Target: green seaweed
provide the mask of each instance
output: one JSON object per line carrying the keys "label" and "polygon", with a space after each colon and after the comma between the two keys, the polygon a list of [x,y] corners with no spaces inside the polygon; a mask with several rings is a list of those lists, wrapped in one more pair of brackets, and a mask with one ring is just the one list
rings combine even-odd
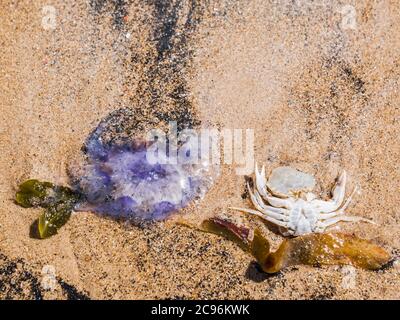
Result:
{"label": "green seaweed", "polygon": [[40,207],[45,209],[43,213],[40,216],[38,222],[38,234],[41,239],[47,238],[57,233],[58,229],[65,225],[69,219],[76,203],[80,200],[80,196],[78,193],[67,187],[55,185],[49,182],[43,182],[33,179],[26,181],[19,186],[19,190],[17,191],[15,200],[17,204],[25,208],[36,207]]}

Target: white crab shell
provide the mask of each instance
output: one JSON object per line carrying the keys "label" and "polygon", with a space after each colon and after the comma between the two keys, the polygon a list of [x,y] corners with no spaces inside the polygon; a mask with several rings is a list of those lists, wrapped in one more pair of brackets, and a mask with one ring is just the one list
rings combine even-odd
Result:
{"label": "white crab shell", "polygon": [[256,164],[255,188],[253,192],[248,184],[248,188],[252,202],[256,210],[241,208],[231,208],[258,216],[280,227],[280,232],[286,236],[297,236],[314,232],[324,232],[326,228],[335,224],[340,221],[350,221],[354,222],[358,221],[373,222],[360,217],[347,216],[343,213],[350,203],[353,196],[357,189],[356,187],[348,199],[344,203],[345,194],[346,174],[345,170],[340,176],[332,192],[332,198],[327,201],[317,199],[315,195],[310,192],[313,188],[315,184],[314,177],[289,167],[281,167],[274,170],[267,183],[265,173],[265,167],[263,166],[260,173]]}
{"label": "white crab shell", "polygon": [[300,171],[291,167],[284,166],[282,167],[278,167],[273,170],[268,180],[267,185],[268,188],[271,192],[273,194],[280,197],[285,197],[294,196],[303,192],[308,192],[313,190],[315,186],[315,178],[311,175]]}

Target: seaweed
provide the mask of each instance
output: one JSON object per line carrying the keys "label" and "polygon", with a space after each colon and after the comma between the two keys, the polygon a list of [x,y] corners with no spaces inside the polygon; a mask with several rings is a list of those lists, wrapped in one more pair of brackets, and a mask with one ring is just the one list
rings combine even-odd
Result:
{"label": "seaweed", "polygon": [[40,207],[45,209],[39,217],[37,225],[38,234],[41,239],[47,238],[57,233],[58,229],[65,225],[71,215],[73,208],[81,198],[80,194],[65,186],[58,186],[48,182],[41,182],[34,179],[26,181],[20,185],[15,198],[17,204],[25,208],[36,207]]}
{"label": "seaweed", "polygon": [[234,242],[254,257],[264,272],[269,273],[276,273],[286,267],[303,264],[312,266],[319,265],[351,265],[368,270],[377,270],[386,265],[391,258],[389,254],[382,248],[367,240],[359,238],[355,236],[337,232],[333,233],[312,233],[293,238],[285,239],[274,253],[270,251],[270,245],[268,239],[257,229],[253,230],[243,226],[239,226],[227,220],[219,218],[212,218],[203,222],[200,227],[201,231],[212,233],[222,236]]}

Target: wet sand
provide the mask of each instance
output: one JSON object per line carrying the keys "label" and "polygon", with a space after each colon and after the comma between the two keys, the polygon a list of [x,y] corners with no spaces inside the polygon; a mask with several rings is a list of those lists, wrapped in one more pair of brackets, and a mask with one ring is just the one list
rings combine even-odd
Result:
{"label": "wet sand", "polygon": [[[344,2],[332,1],[303,2],[281,1],[174,1],[139,0],[129,1],[52,1],[56,16],[54,29],[43,26],[43,8],[47,1],[5,1],[1,3],[0,39],[2,49],[0,55],[0,149],[0,298],[20,299],[27,298],[157,299],[161,298],[188,299],[399,299],[400,271],[395,266],[376,272],[357,270],[351,286],[347,285],[346,268],[334,266],[313,267],[301,266],[291,267],[275,275],[262,274],[250,257],[229,241],[168,222],[140,228],[87,213],[76,213],[55,237],[45,240],[30,238],[30,226],[41,210],[20,208],[12,202],[17,185],[30,177],[62,184],[68,184],[68,166],[80,153],[85,139],[101,120],[113,112],[118,126],[133,136],[139,136],[148,128],[165,126],[170,120],[202,127],[254,129],[256,160],[271,169],[281,165],[290,165],[315,175],[318,181],[317,194],[326,199],[335,177],[345,168],[349,176],[349,190],[359,183],[362,191],[348,213],[374,220],[378,225],[341,223],[335,228],[371,240],[387,249],[395,257],[399,257],[400,187],[400,150],[398,139],[400,132],[399,86],[400,78],[400,5],[394,1],[357,1],[354,5],[356,21],[352,25],[351,11],[343,11]],[[283,239],[258,220],[227,209],[230,205],[250,207],[250,202],[245,193],[245,178],[236,174],[233,166],[224,165],[220,176],[204,199],[180,212],[188,221],[199,221],[205,217],[224,214],[261,227],[276,247]],[[44,290],[42,283],[44,266],[53,266],[57,277],[54,290]]]}

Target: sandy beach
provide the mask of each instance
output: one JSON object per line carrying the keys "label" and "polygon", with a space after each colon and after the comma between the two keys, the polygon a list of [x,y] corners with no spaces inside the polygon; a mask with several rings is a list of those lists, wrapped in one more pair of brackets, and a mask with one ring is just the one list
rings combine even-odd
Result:
{"label": "sandy beach", "polygon": [[[160,1],[156,0],[22,1],[2,0],[0,4],[0,151],[0,299],[399,299],[400,269],[398,261],[400,254],[400,106],[400,4],[396,1],[347,1],[183,0]],[[18,184],[30,178],[68,185],[70,165],[80,157],[85,140],[95,127],[112,113],[114,118],[110,126],[113,134],[140,137],[150,128],[164,128],[170,120],[190,126],[254,130],[255,161],[266,165],[268,172],[279,166],[291,166],[316,176],[316,194],[326,200],[337,176],[345,168],[349,178],[347,193],[358,184],[362,189],[348,213],[373,220],[377,225],[362,223],[339,223],[334,229],[368,239],[386,249],[398,262],[381,271],[351,270],[351,285],[347,281],[349,268],[340,266],[294,266],[272,275],[262,273],[253,258],[230,241],[174,223],[177,218],[140,227],[87,212],[75,212],[69,222],[53,237],[41,241],[30,236],[32,222],[37,219],[42,209],[24,209],[13,203]],[[230,210],[229,206],[252,207],[246,191],[246,177],[235,174],[235,166],[224,164],[214,184],[203,199],[181,210],[176,216],[192,222],[219,215],[226,215],[262,229],[275,249],[284,238],[258,219]],[[56,277],[50,290],[42,283],[49,269]]]}

